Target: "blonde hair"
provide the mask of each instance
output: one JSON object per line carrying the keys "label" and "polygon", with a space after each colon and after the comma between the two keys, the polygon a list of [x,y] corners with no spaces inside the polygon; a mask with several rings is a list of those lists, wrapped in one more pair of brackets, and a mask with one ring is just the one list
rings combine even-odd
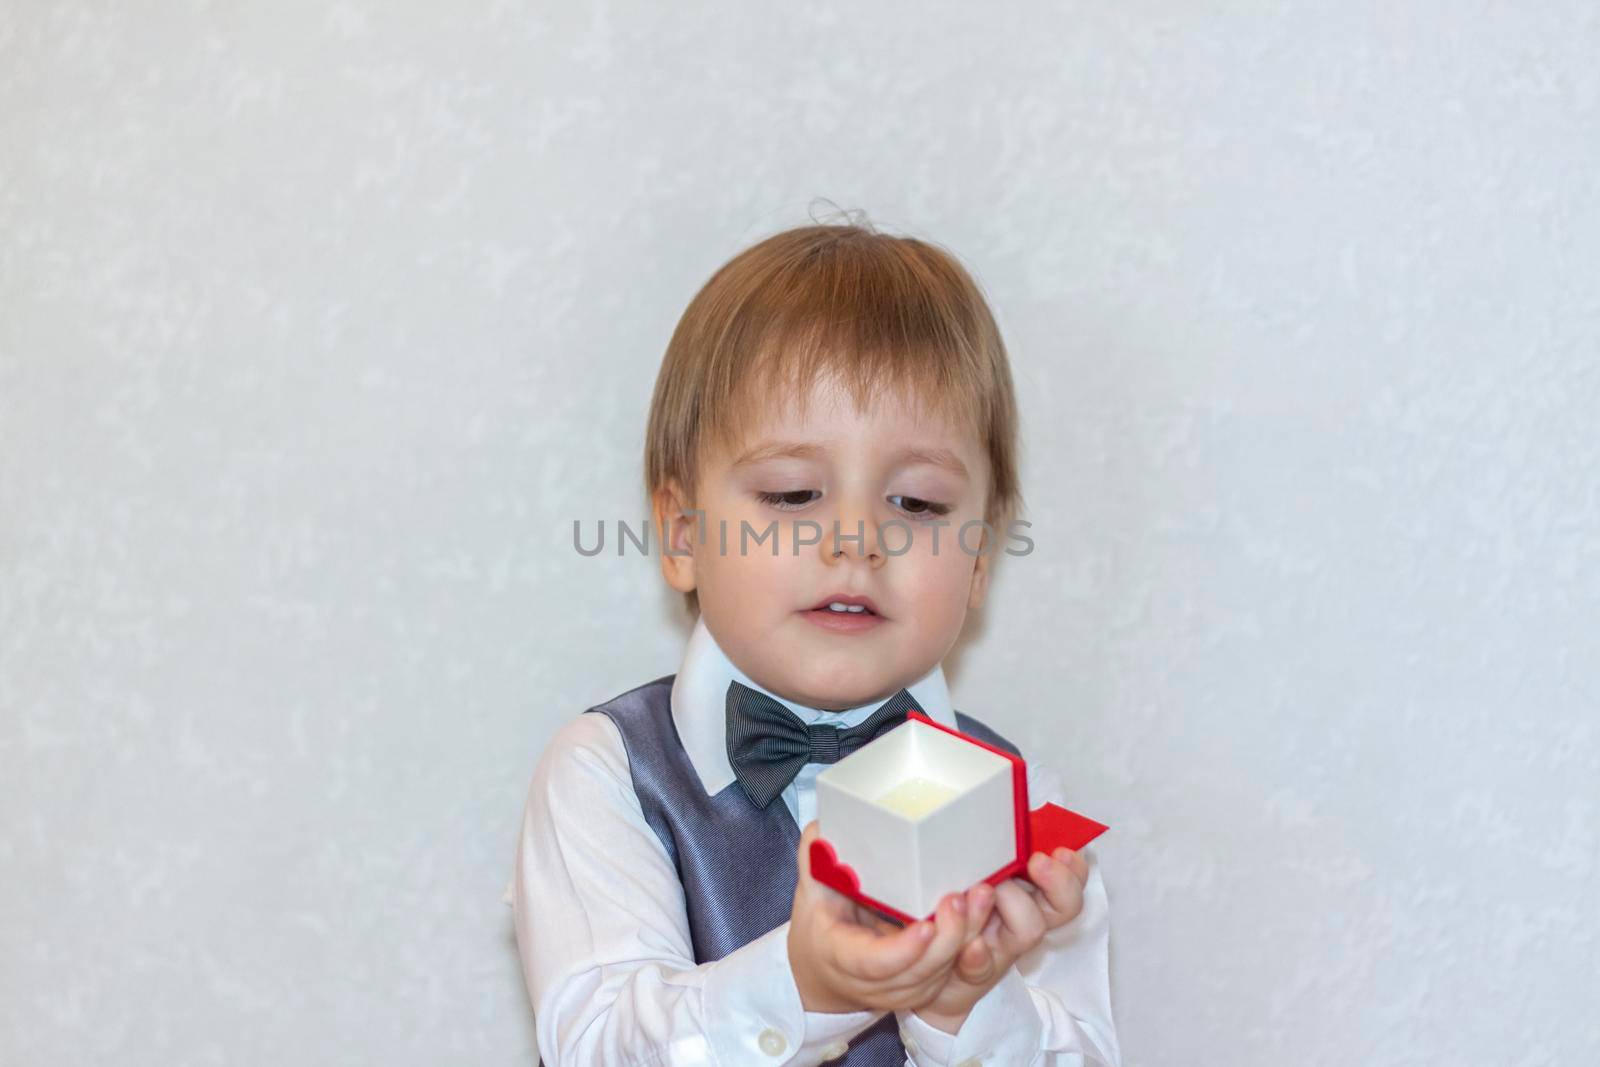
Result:
{"label": "blonde hair", "polygon": [[[861,412],[885,390],[907,390],[932,412],[975,430],[989,461],[991,478],[984,520],[1001,533],[1023,505],[1018,478],[1017,412],[1008,358],[997,325],[978,286],[952,253],[925,241],[879,233],[866,224],[804,225],[763,239],[721,266],[690,301],[669,341],[654,388],[645,436],[644,479],[649,498],[673,479],[695,500],[700,457],[708,444],[741,442],[762,407],[757,401],[764,386],[802,410],[812,385],[826,375],[842,383]],[[698,598],[692,590],[684,596],[691,612],[698,612]]]}

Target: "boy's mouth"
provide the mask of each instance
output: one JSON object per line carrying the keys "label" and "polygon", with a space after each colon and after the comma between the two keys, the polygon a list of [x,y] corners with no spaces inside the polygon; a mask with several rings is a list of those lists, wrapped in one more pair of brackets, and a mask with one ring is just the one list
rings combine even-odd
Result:
{"label": "boy's mouth", "polygon": [[823,598],[809,610],[831,611],[835,613],[878,614],[875,603],[868,597],[856,595],[833,594]]}
{"label": "boy's mouth", "polygon": [[856,633],[871,629],[885,621],[869,597],[853,595],[837,594],[825,597],[811,608],[802,612],[807,619],[824,629],[838,633]]}

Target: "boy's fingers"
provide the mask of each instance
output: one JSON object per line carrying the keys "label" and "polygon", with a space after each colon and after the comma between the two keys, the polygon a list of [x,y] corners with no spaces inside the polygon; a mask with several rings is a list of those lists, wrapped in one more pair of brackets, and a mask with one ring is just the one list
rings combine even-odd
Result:
{"label": "boy's fingers", "polygon": [[993,886],[986,883],[981,883],[967,892],[967,919],[965,940],[970,940],[981,932],[993,911],[994,901]]}
{"label": "boy's fingers", "polygon": [[1066,849],[1057,849],[1053,860],[1040,853],[1031,858],[1030,867],[1037,884],[1038,894],[1035,899],[1046,919],[1047,928],[1053,929],[1075,918],[1082,908],[1082,893],[1084,884],[1070,859],[1061,858],[1071,854]]}
{"label": "boy's fingers", "polygon": [[965,916],[957,912],[953,901],[961,894],[947,895],[940,902],[935,913],[935,933],[922,957],[904,974],[902,984],[910,984],[922,981],[950,964],[965,940]]}
{"label": "boy's fingers", "polygon": [[1007,879],[997,887],[995,907],[1003,922],[999,940],[1002,951],[1014,959],[1037,943],[1045,931],[1045,921],[1037,902],[1024,891],[1015,879]]}
{"label": "boy's fingers", "polygon": [[854,917],[858,924],[870,928],[876,933],[882,935],[892,935],[897,933],[901,930],[901,926],[894,924],[873,909],[856,903],[854,911]]}
{"label": "boy's fingers", "polygon": [[1063,847],[1056,849],[1054,856],[1057,860],[1065,863],[1082,885],[1087,883],[1089,872],[1089,867],[1087,859],[1081,851],[1074,851]]}
{"label": "boy's fingers", "polygon": [[[1030,877],[1036,869],[1042,878],[1036,879],[1042,889],[1047,883],[1057,880],[1054,876],[1075,881],[1080,887],[1087,883],[1088,869],[1087,861],[1080,854],[1064,848],[1058,848],[1049,856],[1039,852],[1030,857]],[[1035,868],[1036,863],[1041,866]]]}
{"label": "boy's fingers", "polygon": [[893,934],[885,936],[859,928],[839,927],[839,965],[850,973],[871,981],[881,981],[905,972],[923,956],[931,939],[922,931],[931,927],[926,922],[910,923]]}
{"label": "boy's fingers", "polygon": [[989,946],[991,953],[997,953],[1001,934],[1004,928],[1004,923],[998,911],[992,909],[990,917],[983,930],[982,937]]}
{"label": "boy's fingers", "polygon": [[1030,857],[1028,867],[1029,880],[1033,883],[1029,888],[1036,890],[1043,896],[1048,896],[1059,891],[1062,881],[1072,879],[1072,872],[1069,868],[1041,852],[1036,852]]}
{"label": "boy's fingers", "polygon": [[1057,850],[1059,878],[1054,880],[1048,892],[1048,910],[1051,928],[1064,924],[1077,916],[1082,911],[1085,877],[1080,872],[1080,868],[1086,871],[1086,863],[1077,854],[1068,854],[1062,859],[1067,850]]}
{"label": "boy's fingers", "polygon": [[978,937],[964,945],[956,960],[957,971],[970,980],[981,966],[988,953],[988,945],[982,938]]}
{"label": "boy's fingers", "polygon": [[947,964],[959,945],[960,923],[947,899],[941,901],[932,920],[920,920],[887,937],[875,937],[875,945],[854,944],[848,966],[856,974],[868,980],[888,982],[897,988],[913,987]]}
{"label": "boy's fingers", "polygon": [[967,982],[977,985],[985,983],[991,976],[993,964],[993,956],[989,944],[983,937],[979,936],[967,943],[958,955],[956,965],[957,973]]}

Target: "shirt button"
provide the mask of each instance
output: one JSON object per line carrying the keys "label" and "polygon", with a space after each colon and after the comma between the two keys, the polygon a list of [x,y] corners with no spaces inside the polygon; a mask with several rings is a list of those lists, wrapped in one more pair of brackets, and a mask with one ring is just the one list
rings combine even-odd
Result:
{"label": "shirt button", "polygon": [[762,1031],[758,1038],[758,1044],[762,1052],[772,1056],[779,1056],[787,1049],[787,1042],[784,1036],[776,1030],[769,1028]]}
{"label": "shirt button", "polygon": [[848,1052],[848,1045],[843,1042],[836,1042],[821,1050],[821,1059],[825,1061],[841,1058]]}

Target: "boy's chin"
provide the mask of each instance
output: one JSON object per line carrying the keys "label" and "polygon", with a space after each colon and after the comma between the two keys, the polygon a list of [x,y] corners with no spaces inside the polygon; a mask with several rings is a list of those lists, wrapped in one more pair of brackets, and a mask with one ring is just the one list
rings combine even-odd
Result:
{"label": "boy's chin", "polygon": [[854,634],[832,634],[795,615],[791,628],[776,628],[762,645],[752,664],[773,679],[766,687],[792,701],[821,710],[846,710],[889,699],[900,687],[895,666],[901,660],[895,643],[885,644],[878,638],[880,631]]}
{"label": "boy's chin", "polygon": [[807,663],[803,676],[791,679],[791,687],[799,694],[796,699],[807,706],[822,710],[839,711],[860,707],[874,701],[886,700],[901,687],[885,674],[883,663],[840,663],[836,660]]}

